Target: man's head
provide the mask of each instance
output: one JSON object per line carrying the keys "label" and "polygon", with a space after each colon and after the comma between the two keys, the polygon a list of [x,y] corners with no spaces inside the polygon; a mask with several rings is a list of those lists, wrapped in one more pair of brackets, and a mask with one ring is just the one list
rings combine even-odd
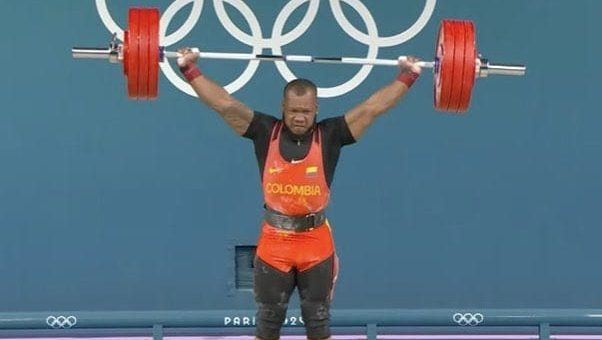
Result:
{"label": "man's head", "polygon": [[284,89],[282,105],[283,119],[286,126],[296,135],[303,135],[313,126],[318,109],[317,94],[317,88],[313,82],[305,79],[295,79],[287,84]]}

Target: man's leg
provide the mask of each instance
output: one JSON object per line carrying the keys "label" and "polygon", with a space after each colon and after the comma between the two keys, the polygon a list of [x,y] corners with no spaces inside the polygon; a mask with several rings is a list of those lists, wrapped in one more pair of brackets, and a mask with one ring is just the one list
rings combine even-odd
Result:
{"label": "man's leg", "polygon": [[254,264],[254,286],[255,300],[257,305],[256,324],[256,338],[262,340],[275,340],[280,338],[280,331],[285,318],[290,296],[295,286],[295,270],[286,273],[276,269],[265,262],[256,256]]}
{"label": "man's leg", "polygon": [[303,320],[305,324],[308,339],[315,340],[330,339],[330,306],[337,270],[336,256],[334,254],[322,262],[302,272],[297,272],[297,281],[301,302],[301,308]]}

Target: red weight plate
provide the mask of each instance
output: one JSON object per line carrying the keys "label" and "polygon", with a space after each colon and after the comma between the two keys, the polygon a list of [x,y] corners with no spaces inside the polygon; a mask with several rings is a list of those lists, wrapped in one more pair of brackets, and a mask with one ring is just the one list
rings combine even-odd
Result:
{"label": "red weight plate", "polygon": [[128,52],[127,81],[128,97],[135,100],[138,96],[139,68],[139,38],[140,15],[139,9],[135,8],[130,8],[128,11]]}
{"label": "red weight plate", "polygon": [[148,95],[149,62],[149,46],[150,42],[149,29],[149,10],[145,8],[140,8],[140,23],[138,39],[139,43],[139,52],[138,69],[139,73],[138,88],[138,99],[145,99]]}
{"label": "red weight plate", "polygon": [[151,8],[149,14],[149,77],[148,81],[149,85],[148,90],[148,99],[152,99],[156,98],[158,94],[159,58],[159,27],[160,19],[159,10],[155,8]]}
{"label": "red weight plate", "polygon": [[124,33],[124,41],[122,47],[122,53],[123,57],[122,61],[123,67],[123,72],[126,77],[127,77],[128,73],[128,60],[129,56],[128,52],[129,44],[129,34],[127,30],[125,30]]}
{"label": "red weight plate", "polygon": [[470,104],[471,96],[477,74],[476,61],[478,54],[476,48],[476,36],[474,23],[470,21],[464,21],[465,39],[465,50],[464,73],[464,77],[460,102],[458,109],[458,112],[466,112]]}
{"label": "red weight plate", "polygon": [[440,111],[446,111],[449,105],[452,83],[454,43],[452,25],[449,20],[443,20],[440,25],[438,34],[435,59],[438,65],[434,73],[434,86],[435,108]]}
{"label": "red weight plate", "polygon": [[455,21],[450,21],[450,27],[453,34],[454,41],[453,60],[453,64],[451,77],[452,77],[450,93],[450,98],[447,109],[448,112],[457,112],[459,107],[462,90],[464,74],[465,50],[465,38],[464,25],[462,21],[453,20]]}
{"label": "red weight plate", "polygon": [[441,78],[441,61],[443,54],[443,43],[444,39],[443,22],[440,22],[439,28],[436,40],[435,53],[434,59],[435,61],[435,66],[433,74],[433,91],[434,105],[437,110],[439,110],[441,106],[440,102],[441,96],[442,79]]}

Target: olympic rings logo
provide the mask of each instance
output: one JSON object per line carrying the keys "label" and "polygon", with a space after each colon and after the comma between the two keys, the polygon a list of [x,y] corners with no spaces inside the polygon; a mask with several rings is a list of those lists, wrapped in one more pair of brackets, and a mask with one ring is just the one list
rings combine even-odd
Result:
{"label": "olympic rings logo", "polygon": [[46,318],[46,324],[50,327],[56,329],[65,329],[74,327],[77,323],[77,318],[74,316],[66,316],[68,317],[62,316],[53,316],[51,315]]}
{"label": "olympic rings logo", "polygon": [[483,314],[479,313],[455,313],[452,317],[453,321],[460,325],[461,326],[475,326],[483,322],[484,318]]}
{"label": "olympic rings logo", "polygon": [[[316,16],[320,5],[320,0],[289,0],[277,15],[270,38],[264,38],[261,26],[255,14],[243,0],[213,0],[213,7],[222,26],[237,40],[253,48],[251,54],[262,54],[264,49],[270,49],[272,54],[282,55],[282,47],[296,40],[308,30]],[[377,58],[379,48],[399,45],[411,39],[423,29],[430,19],[437,0],[425,0],[424,8],[415,23],[401,33],[383,37],[379,36],[376,22],[371,13],[361,0],[342,0],[359,14],[367,29],[367,34],[355,28],[346,17],[341,6],[341,0],[329,0],[330,8],[338,24],[347,35],[368,47],[366,58]],[[203,7],[204,0],[174,0],[161,16],[159,38],[161,45],[167,47],[177,43],[189,33],[199,20]],[[331,87],[318,87],[318,97],[334,97],[342,95],[354,89],[364,81],[372,70],[373,65],[363,65],[357,73],[344,83]],[[103,23],[111,33],[117,33],[117,38],[123,41],[123,29],[117,25],[110,14],[105,0],[96,0],[97,10]],[[224,87],[230,94],[242,88],[253,76],[259,65],[259,60],[251,60],[239,77]],[[163,73],[178,89],[192,96],[197,96],[189,85],[177,75],[169,63],[160,63]],[[174,15],[191,2],[193,6],[188,17],[179,29],[166,36],[166,30]],[[231,20],[224,7],[225,2],[239,11],[247,22],[252,34],[246,33]],[[309,3],[306,13],[296,27],[287,32],[283,32],[285,24],[294,11],[308,1]],[[276,61],[275,64],[282,77],[287,81],[297,78],[284,61]]]}

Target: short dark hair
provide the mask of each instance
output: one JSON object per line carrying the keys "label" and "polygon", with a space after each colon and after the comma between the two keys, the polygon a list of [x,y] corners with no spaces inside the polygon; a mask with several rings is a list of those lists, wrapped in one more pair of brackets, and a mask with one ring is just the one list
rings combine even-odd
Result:
{"label": "short dark hair", "polygon": [[315,84],[311,81],[307,79],[295,79],[287,83],[288,84],[284,87],[283,96],[285,96],[289,91],[293,91],[294,94],[300,96],[305,95],[307,91],[313,91],[313,93],[317,95],[317,88]]}

